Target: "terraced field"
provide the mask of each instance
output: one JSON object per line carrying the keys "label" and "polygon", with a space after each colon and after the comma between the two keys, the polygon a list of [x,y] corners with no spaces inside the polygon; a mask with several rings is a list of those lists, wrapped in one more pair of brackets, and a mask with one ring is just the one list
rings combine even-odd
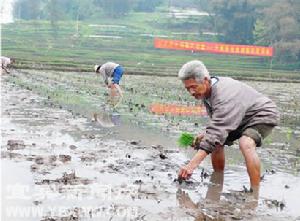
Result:
{"label": "terraced field", "polygon": [[187,61],[195,59],[199,59],[205,62],[211,72],[216,75],[222,75],[249,78],[259,78],[277,79],[286,78],[294,80],[299,79],[300,73],[295,64],[280,64],[273,61],[272,66],[269,58],[248,57],[230,56],[167,50],[154,49],[153,42],[155,36],[182,40],[205,41],[209,40],[200,35],[190,34],[187,32],[180,34],[174,30],[168,28],[168,24],[164,15],[150,16],[147,14],[130,15],[127,19],[121,20],[110,21],[106,19],[101,19],[101,23],[89,22],[58,22],[57,29],[53,29],[48,21],[19,21],[13,24],[3,25],[2,30],[2,54],[17,58],[17,63],[14,65],[19,68],[26,68],[43,69],[68,71],[91,71],[94,64],[112,60],[125,66],[127,73],[132,74],[159,75],[164,75],[175,76],[179,68]]}

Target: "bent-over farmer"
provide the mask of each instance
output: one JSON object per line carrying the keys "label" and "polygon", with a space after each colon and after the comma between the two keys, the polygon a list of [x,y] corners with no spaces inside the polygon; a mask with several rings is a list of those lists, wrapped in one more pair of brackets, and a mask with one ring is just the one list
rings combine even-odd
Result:
{"label": "bent-over farmer", "polygon": [[108,62],[101,65],[95,65],[94,69],[96,73],[96,74],[100,74],[103,78],[104,82],[107,86],[107,87],[111,89],[111,93],[116,88],[120,96],[123,96],[123,93],[119,85],[119,83],[121,79],[124,72],[124,71],[123,67],[116,63],[112,62]]}
{"label": "bent-over farmer", "polygon": [[15,59],[3,56],[0,57],[1,63],[1,75],[3,72],[9,74],[10,72],[9,68],[11,64],[13,64],[15,61]]}
{"label": "bent-over farmer", "polygon": [[203,100],[210,118],[205,133],[198,135],[195,147],[198,151],[189,163],[181,168],[179,172],[179,178],[184,179],[188,179],[201,162],[210,154],[213,168],[216,171],[223,172],[225,165],[224,145],[232,145],[233,141],[239,139],[239,147],[245,160],[248,174],[250,178],[251,189],[258,189],[260,182],[260,160],[256,152],[256,147],[261,146],[263,139],[270,134],[272,130],[279,122],[279,113],[275,104],[272,100],[265,96],[246,84],[228,77],[211,77],[205,65],[200,61],[194,60],[183,65],[178,74],[179,79],[181,79],[189,93],[197,99]]}

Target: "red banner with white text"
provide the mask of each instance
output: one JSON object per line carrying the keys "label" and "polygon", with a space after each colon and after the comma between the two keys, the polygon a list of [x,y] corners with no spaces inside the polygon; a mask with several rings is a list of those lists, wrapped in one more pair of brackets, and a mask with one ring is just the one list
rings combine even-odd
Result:
{"label": "red banner with white text", "polygon": [[206,110],[204,106],[188,106],[172,104],[167,104],[155,103],[150,106],[150,112],[160,115],[164,114],[177,115],[187,116],[188,115],[198,115],[202,116],[207,115]]}
{"label": "red banner with white text", "polygon": [[167,49],[180,50],[185,50],[203,52],[221,54],[231,54],[245,56],[256,56],[273,57],[273,47],[268,47],[249,45],[239,45],[219,43],[207,42],[195,42],[191,41],[175,40],[155,38],[154,43],[155,48]]}

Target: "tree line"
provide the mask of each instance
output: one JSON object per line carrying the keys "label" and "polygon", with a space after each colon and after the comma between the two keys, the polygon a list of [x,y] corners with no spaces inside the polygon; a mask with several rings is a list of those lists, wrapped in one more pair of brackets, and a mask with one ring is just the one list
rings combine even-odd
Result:
{"label": "tree line", "polygon": [[276,59],[283,62],[300,62],[300,0],[213,0],[198,0],[199,7],[209,11],[211,15],[208,21],[217,33],[222,33],[219,36],[219,41],[238,44],[253,44],[265,46],[273,46],[275,49]]}
{"label": "tree line", "polygon": [[57,20],[76,19],[83,20],[88,19],[92,17],[98,13],[101,13],[109,17],[118,18],[124,16],[131,11],[142,12],[154,12],[156,7],[160,5],[164,0],[18,0],[15,4],[14,10],[14,14],[17,18],[30,20],[37,19],[48,19],[50,20],[54,9],[56,12]]}

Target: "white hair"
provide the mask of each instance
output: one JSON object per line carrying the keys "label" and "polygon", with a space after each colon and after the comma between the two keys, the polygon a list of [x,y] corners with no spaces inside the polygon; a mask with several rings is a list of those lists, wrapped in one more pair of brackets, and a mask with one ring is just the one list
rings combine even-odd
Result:
{"label": "white hair", "polygon": [[179,79],[184,80],[191,78],[195,78],[196,81],[201,82],[203,81],[205,77],[209,79],[210,79],[210,76],[208,71],[204,64],[201,61],[197,60],[192,60],[194,61],[190,61],[184,64],[179,71],[178,75]]}

